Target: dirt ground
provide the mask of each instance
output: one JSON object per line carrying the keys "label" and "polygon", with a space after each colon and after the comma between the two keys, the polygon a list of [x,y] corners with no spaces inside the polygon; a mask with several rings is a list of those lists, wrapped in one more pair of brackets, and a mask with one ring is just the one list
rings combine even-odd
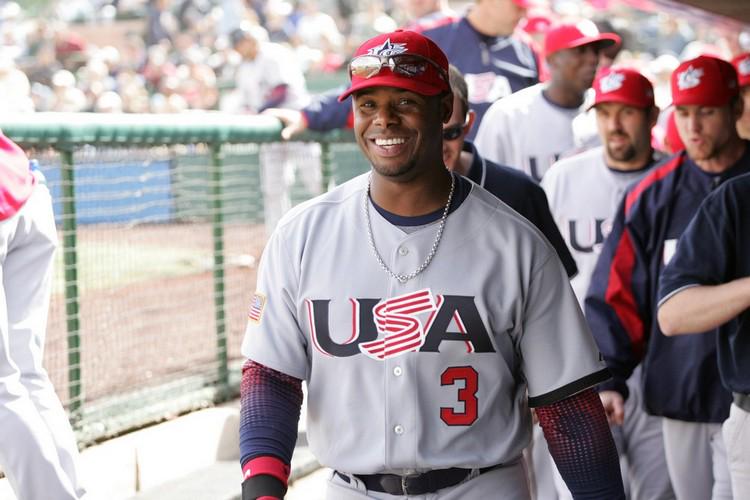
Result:
{"label": "dirt ground", "polygon": [[[103,286],[86,285],[79,271],[80,291],[81,373],[85,403],[197,373],[215,373],[217,354],[212,269],[211,225],[190,223],[129,226],[102,226],[80,227],[77,235],[79,248],[105,244],[120,249],[111,261],[95,263],[79,261],[79,269],[94,268],[100,273],[117,272],[121,268],[146,267],[135,279],[103,279]],[[226,227],[224,236],[226,271],[225,275],[227,350],[230,359],[239,359],[249,299],[254,290],[257,266],[266,238],[264,225],[237,224]],[[57,292],[52,298],[45,355],[45,363],[63,403],[68,404],[68,366],[65,297]],[[162,274],[159,267],[152,269],[141,262],[144,253],[153,252],[170,272]],[[169,262],[170,249],[181,249],[175,259],[186,260],[185,254],[193,256],[185,262]]]}

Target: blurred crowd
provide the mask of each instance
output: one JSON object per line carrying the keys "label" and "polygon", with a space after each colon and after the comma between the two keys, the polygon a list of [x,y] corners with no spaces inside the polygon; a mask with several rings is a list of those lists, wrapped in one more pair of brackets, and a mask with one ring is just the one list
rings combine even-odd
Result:
{"label": "blurred crowd", "polygon": [[[262,29],[259,44],[275,46],[274,56],[287,67],[298,69],[307,82],[338,74],[345,81],[346,56],[363,40],[430,15],[459,15],[473,3],[418,0],[75,0],[51,2],[38,12],[27,12],[15,2],[0,0],[0,32],[4,43],[0,52],[0,85],[6,97],[0,104],[3,111],[32,111],[170,113],[192,110],[219,110],[231,112],[257,112],[237,98],[237,73],[244,59],[233,44],[231,33],[243,25]],[[665,13],[647,13],[627,6],[627,2],[612,2],[573,0],[539,0],[537,7],[530,9],[518,28],[530,40],[540,41],[551,24],[565,17],[606,18],[607,28],[622,35],[624,49],[618,57],[632,61],[655,81],[658,102],[670,74],[680,61],[702,52],[726,57],[750,48],[750,34],[715,23],[697,23]],[[111,36],[88,37],[92,25]]]}

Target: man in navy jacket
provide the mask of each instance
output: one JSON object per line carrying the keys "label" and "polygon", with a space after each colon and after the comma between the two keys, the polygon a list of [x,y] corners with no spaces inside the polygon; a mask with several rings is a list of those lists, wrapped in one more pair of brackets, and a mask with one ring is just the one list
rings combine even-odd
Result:
{"label": "man in navy jacket", "polygon": [[599,388],[617,395],[604,402],[608,413],[617,411],[628,394],[625,382],[638,364],[642,363],[643,400],[647,413],[663,417],[665,450],[670,477],[677,497],[681,499],[732,498],[721,427],[728,414],[731,397],[720,381],[716,357],[716,334],[713,330],[699,335],[671,338],[663,334],[656,320],[657,295],[661,271],[672,256],[678,239],[707,195],[725,180],[750,171],[750,150],[738,136],[734,124],[742,111],[736,72],[730,63],[713,57],[701,56],[683,63],[672,73],[671,84],[677,127],[686,149],[653,168],[651,173],[632,187],[625,195],[595,270],[585,304],[587,319],[613,377]]}

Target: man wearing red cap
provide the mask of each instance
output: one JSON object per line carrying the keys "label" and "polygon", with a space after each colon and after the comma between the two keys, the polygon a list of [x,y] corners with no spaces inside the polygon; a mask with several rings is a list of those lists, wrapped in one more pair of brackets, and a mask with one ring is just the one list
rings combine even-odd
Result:
{"label": "man wearing red cap", "polygon": [[332,469],[326,498],[333,500],[420,498],[443,500],[496,498],[526,500],[530,497],[521,455],[531,436],[530,407],[535,407],[558,467],[576,499],[624,499],[616,452],[601,403],[592,386],[608,378],[554,249],[529,222],[481,187],[447,170],[443,160],[442,127],[451,117],[453,103],[446,56],[431,40],[414,32],[398,31],[373,38],[360,46],[350,63],[351,87],[339,97],[352,96],[356,139],[372,170],[291,211],[278,225],[264,252],[242,351],[248,360],[243,369],[240,439],[244,500],[283,498],[302,400],[301,380],[308,381],[308,441],[320,463]]}
{"label": "man wearing red cap", "polygon": [[713,57],[701,56],[681,63],[671,76],[671,87],[677,128],[686,148],[653,168],[650,173],[628,191],[620,207],[594,272],[585,305],[586,316],[614,378],[600,387],[628,396],[627,380],[640,363],[642,371],[643,404],[649,414],[662,417],[666,458],[672,484],[678,498],[691,500],[732,498],[721,425],[728,415],[732,396],[721,384],[717,363],[716,332],[712,330],[700,335],[667,338],[656,321],[657,296],[662,269],[671,259],[678,239],[707,195],[725,180],[750,171],[750,150],[737,134],[735,124],[742,111],[736,72],[730,63]]}
{"label": "man wearing red cap", "polygon": [[57,238],[50,194],[39,172],[32,172],[28,158],[18,146],[0,133],[0,444],[0,465],[17,497],[23,500],[51,499],[58,500],[78,500],[86,493],[81,486],[78,465],[79,455],[76,441],[65,411],[43,365],[43,350],[52,283],[53,264]]}
{"label": "man wearing red cap", "polygon": [[[653,86],[649,80],[633,69],[613,67],[601,70],[594,81],[594,104],[598,134],[603,145],[559,161],[547,172],[542,181],[554,217],[575,258],[580,272],[570,282],[582,306],[602,246],[608,234],[619,203],[628,186],[644,176],[654,164],[663,157],[651,147],[651,131],[657,120],[659,109],[655,106]],[[666,465],[660,419],[646,414],[640,403],[640,369],[627,380],[630,395],[625,403],[618,392],[605,390],[600,393],[620,454],[624,458],[631,497],[644,500],[674,499]]]}
{"label": "man wearing red cap", "polygon": [[477,149],[489,160],[521,169],[536,180],[540,180],[551,164],[564,153],[574,148],[580,138],[575,138],[572,124],[575,117],[584,111],[585,92],[590,88],[596,74],[600,50],[604,47],[620,43],[620,37],[611,33],[599,33],[593,22],[586,20],[575,24],[562,24],[549,31],[545,39],[545,54],[550,74],[549,80],[511,95],[493,104],[480,124],[476,139]]}
{"label": "man wearing red cap", "polygon": [[740,91],[744,104],[744,111],[737,123],[738,132],[740,136],[745,139],[750,139],[750,53],[744,53],[731,60],[738,74],[738,82],[740,87]]}

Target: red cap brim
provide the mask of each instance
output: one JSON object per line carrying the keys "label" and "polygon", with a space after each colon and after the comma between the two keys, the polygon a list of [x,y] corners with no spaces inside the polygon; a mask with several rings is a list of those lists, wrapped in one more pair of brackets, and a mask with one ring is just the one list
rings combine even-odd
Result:
{"label": "red cap brim", "polygon": [[621,38],[617,35],[613,33],[601,33],[599,35],[581,38],[573,42],[565,48],[574,48],[593,43],[600,43],[604,47],[608,47],[621,44]]}
{"label": "red cap brim", "polygon": [[342,102],[353,93],[366,88],[379,86],[399,88],[405,90],[411,91],[419,94],[431,96],[437,95],[446,90],[441,87],[428,84],[423,81],[394,74],[384,69],[383,73],[367,79],[360,79],[357,83],[353,84],[344,92],[338,97],[338,101]]}
{"label": "red cap brim", "polygon": [[613,33],[601,33],[594,36],[586,36],[560,44],[560,46],[551,51],[548,51],[546,55],[552,54],[562,50],[574,48],[594,43],[598,43],[601,44],[601,49],[615,45],[620,45],[622,42],[621,38],[617,35]]}

